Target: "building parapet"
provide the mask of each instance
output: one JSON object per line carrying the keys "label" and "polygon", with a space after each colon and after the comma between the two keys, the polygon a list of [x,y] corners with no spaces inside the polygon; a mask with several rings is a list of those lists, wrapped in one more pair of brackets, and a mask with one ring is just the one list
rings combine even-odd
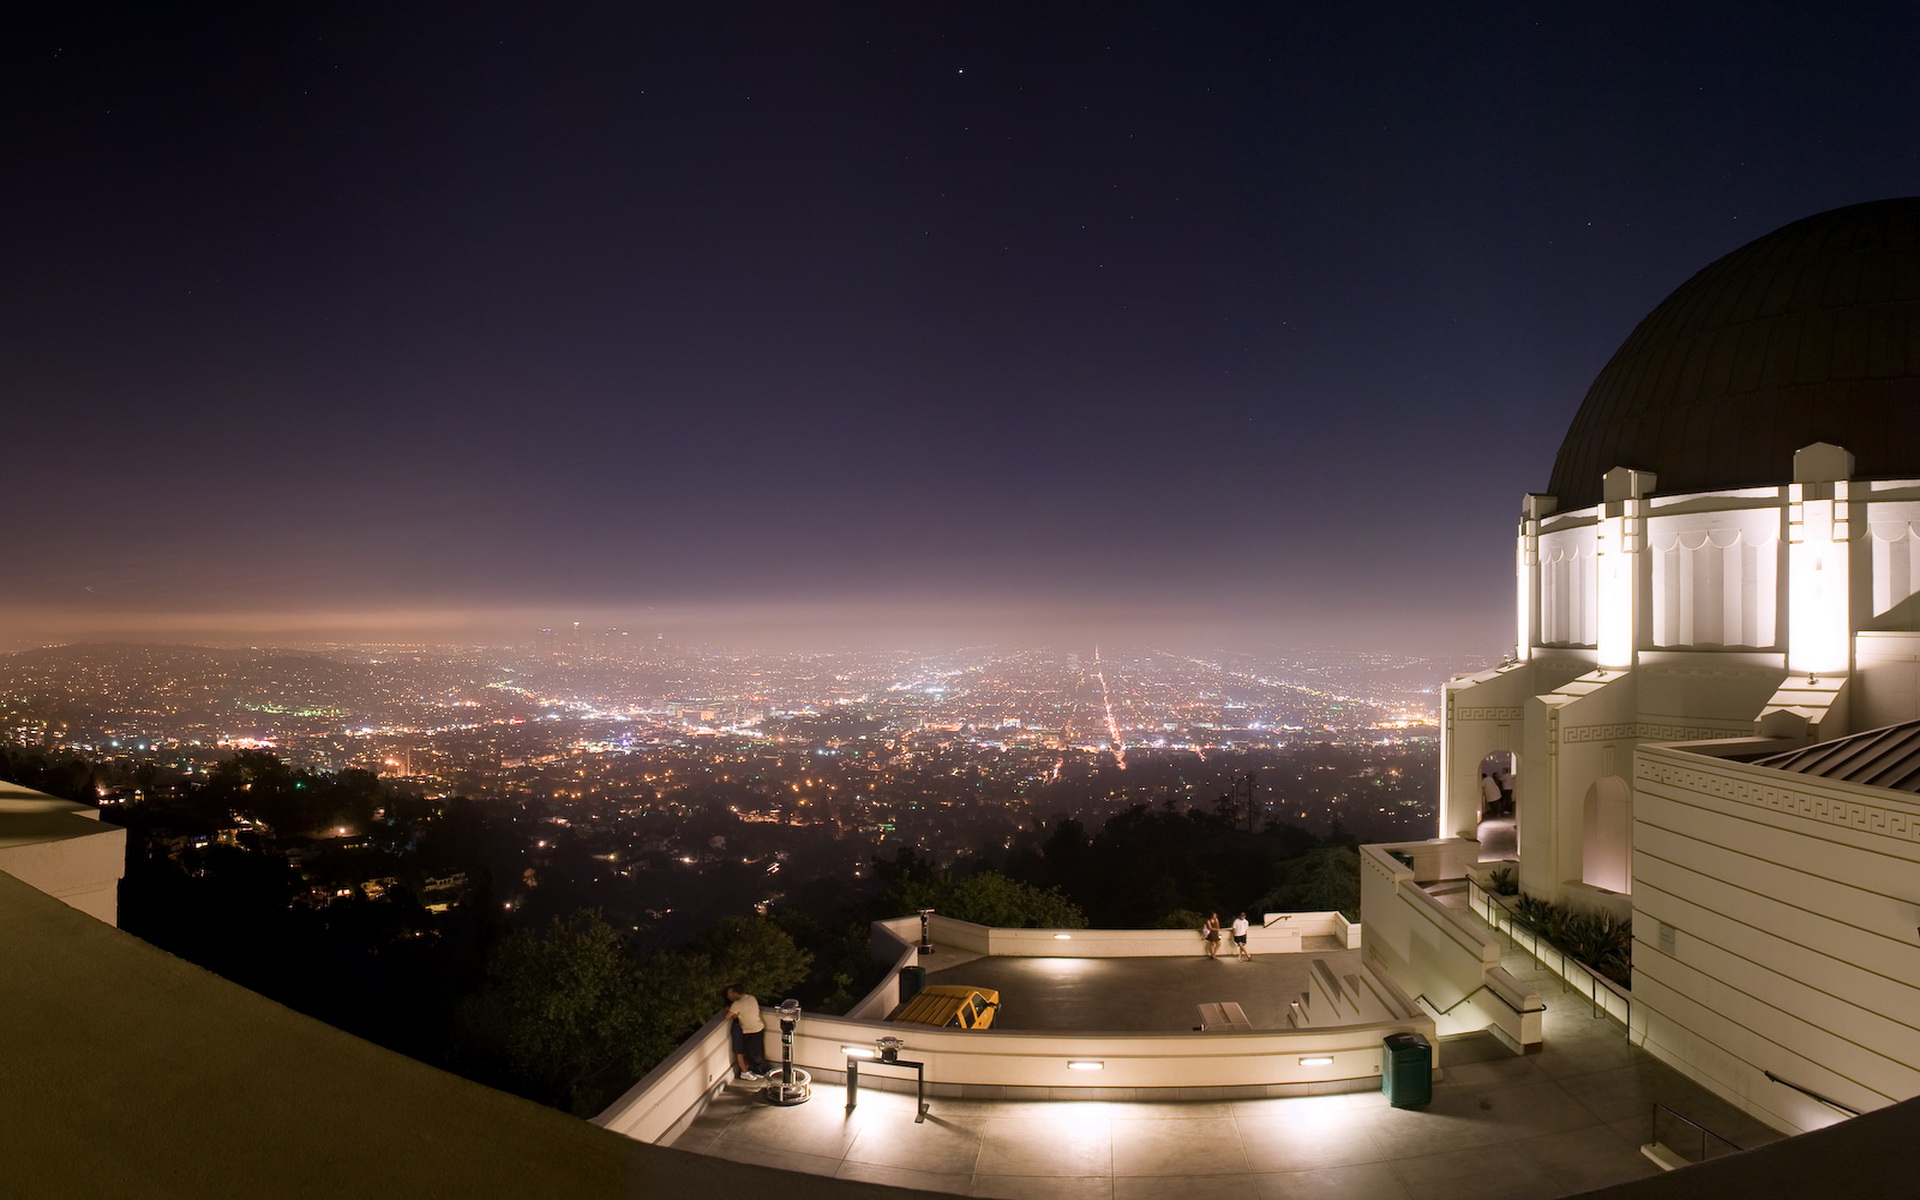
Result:
{"label": "building parapet", "polygon": [[[723,1012],[710,1020],[599,1115],[591,1118],[591,1123],[642,1142],[665,1144],[677,1136],[723,1085],[734,1066],[728,1018]],[[770,1018],[770,1027],[777,1028],[777,1017]]]}
{"label": "building parapet", "polygon": [[98,821],[98,809],[7,783],[0,783],[0,870],[108,924],[117,924],[117,885],[124,872],[126,829]]}
{"label": "building parapet", "polygon": [[[991,928],[934,914],[929,921],[933,940],[939,946],[990,957],[1062,957],[1085,958],[1143,957],[1187,957],[1199,951],[1199,929],[1138,929],[1132,930]],[[1300,952],[1304,937],[1333,936],[1346,948],[1357,948],[1361,940],[1361,928],[1336,911],[1263,913],[1260,921],[1249,930],[1249,950],[1255,954]]]}

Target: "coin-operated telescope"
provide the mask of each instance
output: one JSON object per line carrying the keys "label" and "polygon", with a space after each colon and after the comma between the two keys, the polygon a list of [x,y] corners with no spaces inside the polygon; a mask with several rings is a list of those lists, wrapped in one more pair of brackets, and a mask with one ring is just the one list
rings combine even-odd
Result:
{"label": "coin-operated telescope", "polygon": [[768,1075],[768,1082],[761,1094],[767,1103],[784,1106],[798,1105],[810,1099],[811,1076],[808,1072],[793,1065],[793,1036],[802,1008],[796,1000],[790,998],[783,1001],[777,1009],[782,1044],[782,1064]]}

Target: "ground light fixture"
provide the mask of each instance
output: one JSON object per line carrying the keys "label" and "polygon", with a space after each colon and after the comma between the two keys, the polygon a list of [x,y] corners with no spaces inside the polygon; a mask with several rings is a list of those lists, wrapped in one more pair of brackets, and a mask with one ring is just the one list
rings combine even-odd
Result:
{"label": "ground light fixture", "polygon": [[768,1074],[768,1083],[760,1094],[767,1103],[782,1106],[793,1106],[806,1102],[811,1096],[810,1073],[793,1065],[793,1036],[802,1008],[796,1000],[789,998],[780,1004],[777,1011],[781,1031],[782,1065]]}

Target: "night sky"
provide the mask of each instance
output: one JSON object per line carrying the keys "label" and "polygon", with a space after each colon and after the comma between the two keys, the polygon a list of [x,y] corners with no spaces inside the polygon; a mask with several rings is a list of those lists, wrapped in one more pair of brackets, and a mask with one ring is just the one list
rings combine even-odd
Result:
{"label": "night sky", "polygon": [[217,639],[517,637],[572,618],[676,634],[767,639],[1092,639],[1490,650],[1510,642],[1512,525],[1523,492],[1544,488],[1554,451],[1590,380],[1644,312],[1708,261],[1792,219],[1844,204],[1920,191],[1920,9],[1907,5],[1115,5],[60,4],[0,26],[5,116],[0,647],[99,636]]}

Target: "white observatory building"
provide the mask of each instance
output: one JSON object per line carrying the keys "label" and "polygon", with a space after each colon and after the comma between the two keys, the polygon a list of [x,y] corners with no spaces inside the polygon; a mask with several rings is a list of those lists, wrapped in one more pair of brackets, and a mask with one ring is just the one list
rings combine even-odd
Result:
{"label": "white observatory building", "polygon": [[1476,839],[1487,818],[1481,861],[1513,856],[1522,893],[1634,919],[1630,1037],[1694,1079],[1783,1131],[1802,1131],[1920,1094],[1920,197],[1862,204],[1806,218],[1748,244],[1699,271],[1643,319],[1593,383],[1560,448],[1546,492],[1525,497],[1515,545],[1516,651],[1509,661],[1445,687],[1440,838]]}

